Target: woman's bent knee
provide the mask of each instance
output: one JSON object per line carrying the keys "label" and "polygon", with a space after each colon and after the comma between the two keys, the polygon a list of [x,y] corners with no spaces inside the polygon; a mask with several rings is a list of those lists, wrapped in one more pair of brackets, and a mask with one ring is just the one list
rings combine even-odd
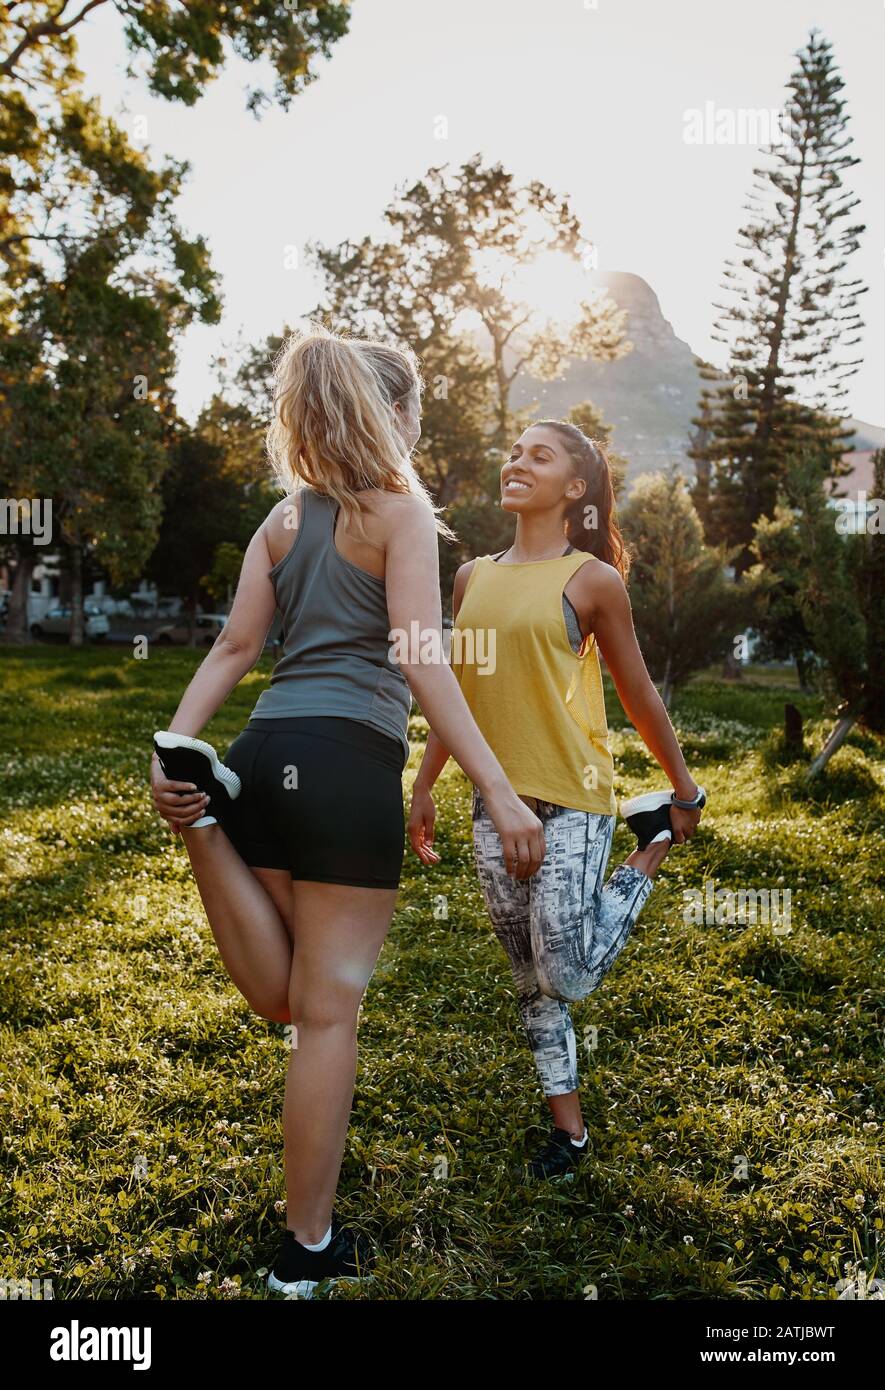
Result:
{"label": "woman's bent knee", "polygon": [[257,1015],[273,1023],[288,1024],[292,1022],[290,1006],[287,999],[281,1000],[254,998],[245,996],[249,1005]]}

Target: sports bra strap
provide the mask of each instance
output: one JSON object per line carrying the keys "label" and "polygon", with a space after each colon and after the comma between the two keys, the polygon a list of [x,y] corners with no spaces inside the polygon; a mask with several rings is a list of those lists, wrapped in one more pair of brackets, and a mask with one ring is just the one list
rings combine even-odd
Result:
{"label": "sports bra strap", "polygon": [[[570,542],[563,553],[563,557],[573,552],[574,548]],[[506,550],[501,552],[497,555],[492,557],[494,562],[498,562],[505,552]]]}

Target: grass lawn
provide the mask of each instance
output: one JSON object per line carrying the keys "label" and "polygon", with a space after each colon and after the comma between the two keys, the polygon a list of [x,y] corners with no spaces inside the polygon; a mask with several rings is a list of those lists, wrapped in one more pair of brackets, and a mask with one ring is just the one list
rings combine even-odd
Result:
{"label": "grass lawn", "polygon": [[[849,1265],[883,1278],[882,1052],[885,748],[856,730],[810,797],[777,751],[784,699],[799,704],[815,751],[827,728],[817,700],[750,676],[737,686],[701,679],[677,696],[673,716],[691,768],[707,788],[712,805],[693,844],[672,853],[627,947],[599,991],[574,1009],[592,1154],[574,1183],[530,1188],[514,1183],[509,1169],[547,1129],[546,1111],[518,1020],[508,966],[487,921],[472,870],[466,779],[452,763],[438,788],[440,866],[426,872],[410,854],[396,916],[362,1009],[358,1082],[337,1210],[383,1250],[371,1296],[389,1299],[484,1298],[833,1299]],[[0,802],[0,981],[3,1277],[52,1277],[55,1298],[259,1298],[284,1219],[279,1119],[287,1054],[283,1028],[254,1017],[229,981],[218,957],[182,847],[154,815],[146,788],[152,731],[165,726],[200,654],[171,649],[137,662],[127,650],[40,648],[0,653],[2,798]],[[790,889],[792,929],[780,936],[772,924],[686,923],[683,893],[710,880],[720,889]],[[619,796],[658,786],[662,779],[609,693]],[[265,657],[205,732],[222,751],[240,730],[271,668]],[[414,717],[408,789],[427,727]],[[613,864],[630,849],[628,832],[619,826]],[[368,1291],[344,1285],[335,1298],[367,1298]]]}

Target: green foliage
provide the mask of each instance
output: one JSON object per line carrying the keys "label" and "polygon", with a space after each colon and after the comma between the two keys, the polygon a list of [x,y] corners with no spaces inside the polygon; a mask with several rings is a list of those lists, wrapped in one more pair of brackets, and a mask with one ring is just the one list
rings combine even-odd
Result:
{"label": "green foliage", "polygon": [[193,106],[210,81],[219,75],[230,50],[246,61],[267,63],[275,75],[272,94],[258,88],[249,93],[248,106],[257,111],[272,99],[284,108],[315,76],[314,61],[328,57],[333,44],[348,31],[349,0],[336,3],[313,0],[309,6],[272,0],[249,0],[235,5],[199,0],[180,7],[171,0],[151,0],[151,4],[132,6],[121,0],[92,0],[79,6],[67,0],[53,5],[49,15],[46,4],[25,0],[0,12],[0,76],[33,83],[35,75],[43,76],[48,51],[56,77],[76,55],[76,26],[98,7],[110,3],[124,18],[127,45],[145,75],[152,91],[162,97]]}
{"label": "green foliage", "polygon": [[[678,693],[672,717],[712,801],[697,838],[669,857],[628,946],[601,989],[574,1010],[591,1156],[572,1185],[524,1188],[508,1169],[540,1140],[547,1123],[505,959],[487,922],[472,866],[466,780],[450,765],[438,789],[440,866],[425,872],[410,855],[395,918],[362,1009],[357,1090],[336,1209],[376,1241],[382,1255],[371,1290],[344,1286],[335,1299],[584,1299],[594,1284],[600,1299],[834,1299],[848,1263],[881,1275],[881,1034],[877,1012],[883,989],[881,839],[885,823],[885,766],[881,741],[854,733],[813,798],[794,798],[786,774],[762,765],[759,752],[779,721],[785,692],[747,679],[739,688],[693,682]],[[147,788],[150,734],[172,711],[196,664],[191,652],[159,651],[143,663],[109,650],[0,653],[2,777],[0,995],[4,1069],[0,1276],[52,1277],[56,1299],[258,1299],[284,1223],[280,1118],[287,1053],[282,1029],[252,1015],[222,968],[182,847],[152,814]],[[682,894],[713,877],[718,885],[790,887],[793,930],[777,939],[758,925],[685,925]],[[654,785],[653,766],[609,693],[619,796]],[[271,666],[266,657],[212,720],[206,734],[222,751],[239,731]],[[792,692],[814,734],[821,729],[820,701]],[[836,772],[859,765],[872,782],[840,785]],[[414,718],[409,784],[426,728]],[[619,825],[614,861],[630,847]],[[737,1155],[747,1156],[748,1177],[735,1176]]]}
{"label": "green foliage", "polygon": [[[156,545],[150,556],[146,575],[156,583],[161,593],[180,595],[191,610],[195,609],[203,586],[210,593],[216,592],[214,581],[219,580],[225,591],[232,571],[232,555],[242,556],[252,536],[272,505],[269,485],[242,483],[238,469],[229,467],[223,444],[206,437],[199,425],[193,430],[179,429],[170,450],[168,470],[164,476],[162,490],[163,518]],[[215,568],[219,550],[223,558],[223,573]],[[205,582],[212,575],[213,582],[207,586]]]}
{"label": "green foliage", "polygon": [[803,560],[799,534],[792,509],[781,501],[775,508],[772,517],[761,517],[756,524],[752,552],[755,562],[747,576],[758,585],[759,605],[752,621],[760,640],[754,654],[758,659],[795,660],[803,685],[809,683],[816,664],[812,638],[805,624],[799,604],[799,598],[803,577]]}
{"label": "green foliage", "polygon": [[741,632],[749,612],[752,595],[750,584],[739,587],[727,581],[723,570],[732,557],[720,548],[708,548],[704,543],[702,526],[682,477],[675,468],[668,473],[645,474],[636,479],[626,504],[620,510],[621,526],[632,551],[630,590],[637,636],[651,675],[662,684],[662,697],[667,705],[673,689],[712,661],[733,651],[734,638]]}
{"label": "green foliage", "polygon": [[866,596],[878,607],[884,602],[881,591],[868,593],[861,580],[868,540],[882,546],[882,538],[838,534],[833,510],[827,506],[813,471],[796,467],[792,491],[799,504],[798,525],[804,569],[798,597],[801,614],[822,663],[824,676],[833,694],[845,701],[851,712],[861,714],[882,698],[881,691],[870,690],[866,613],[861,599]]}
{"label": "green foliage", "polygon": [[244,556],[244,552],[237,546],[228,542],[222,542],[215,549],[212,568],[209,574],[202,579],[202,587],[217,600],[229,602],[241,569]]}
{"label": "green foliage", "polygon": [[[818,670],[832,703],[843,704],[845,713],[861,718],[880,731],[885,725],[882,691],[885,627],[885,540],[878,528],[856,534],[842,530],[840,514],[828,505],[823,488],[821,459],[817,454],[799,454],[792,460],[779,506],[773,519],[757,525],[755,552],[759,562],[752,574],[766,595],[759,621],[770,647],[780,648],[779,655],[791,655]],[[885,451],[879,451],[875,462],[876,494],[885,482]]]}
{"label": "green foliage", "polygon": [[[93,0],[79,7],[62,0],[58,5],[23,3],[0,8],[0,257],[6,273],[0,286],[0,471],[11,496],[51,497],[60,533],[54,541],[69,561],[73,607],[72,644],[82,641],[81,569],[84,555],[100,565],[115,586],[140,574],[156,540],[160,516],[159,485],[167,462],[164,449],[173,414],[168,382],[174,368],[174,337],[194,319],[215,323],[221,315],[218,288],[203,237],[185,237],[171,212],[187,167],[172,161],[153,169],[146,153],[133,147],[122,127],[84,94],[77,64],[77,30],[86,17],[107,0]],[[316,3],[306,8],[270,0],[234,5],[156,1],[148,5],[113,4],[125,20],[125,39],[156,94],[191,105],[221,69],[230,50],[249,61],[267,61],[275,77],[272,97],[284,107],[314,76],[314,65],[347,30],[349,5]],[[33,546],[20,540],[14,548],[21,570],[9,632],[21,638]],[[258,88],[248,98],[256,111],[271,98]]]}

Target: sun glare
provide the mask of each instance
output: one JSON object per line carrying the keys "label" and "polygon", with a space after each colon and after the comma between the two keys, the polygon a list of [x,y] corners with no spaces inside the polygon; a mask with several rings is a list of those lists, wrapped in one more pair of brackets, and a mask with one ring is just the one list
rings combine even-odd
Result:
{"label": "sun glare", "polygon": [[550,320],[566,323],[577,318],[579,302],[594,298],[597,294],[590,268],[562,252],[543,252],[531,261],[518,264],[496,252],[480,252],[474,261],[482,285],[499,288],[515,303],[525,304],[531,313],[533,326]]}

